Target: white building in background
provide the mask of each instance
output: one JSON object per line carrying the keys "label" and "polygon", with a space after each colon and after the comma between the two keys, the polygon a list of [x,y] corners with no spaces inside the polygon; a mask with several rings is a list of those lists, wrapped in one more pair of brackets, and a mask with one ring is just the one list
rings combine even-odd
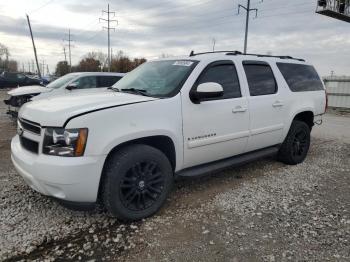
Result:
{"label": "white building in background", "polygon": [[350,76],[332,76],[330,77],[325,77],[324,80],[326,87],[328,95],[328,105],[329,107],[340,108],[349,108],[350,110]]}

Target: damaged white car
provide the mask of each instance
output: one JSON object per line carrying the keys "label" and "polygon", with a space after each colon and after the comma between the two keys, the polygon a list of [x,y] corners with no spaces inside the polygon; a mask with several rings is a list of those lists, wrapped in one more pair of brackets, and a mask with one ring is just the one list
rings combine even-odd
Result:
{"label": "damaged white car", "polygon": [[97,72],[89,73],[83,72],[85,73],[70,73],[54,81],[45,87],[37,85],[21,87],[15,88],[8,92],[9,98],[3,101],[8,107],[7,114],[17,118],[18,111],[21,106],[27,102],[30,101],[61,95],[79,92],[98,92],[112,86],[122,78],[126,74],[120,73],[107,73]]}

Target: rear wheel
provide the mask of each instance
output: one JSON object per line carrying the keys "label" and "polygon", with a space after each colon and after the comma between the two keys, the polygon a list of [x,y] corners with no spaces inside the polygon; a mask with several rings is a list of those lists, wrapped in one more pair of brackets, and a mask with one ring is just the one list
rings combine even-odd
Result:
{"label": "rear wheel", "polygon": [[307,155],[310,145],[310,128],[306,123],[301,121],[295,120],[292,124],[288,134],[279,151],[278,158],[283,163],[291,165],[295,165],[300,163],[304,161]]}
{"label": "rear wheel", "polygon": [[155,148],[145,145],[134,145],[125,148],[116,153],[108,160],[105,172],[105,177],[103,187],[103,202],[108,211],[114,216],[124,220],[138,220],[152,215],[158,211],[165,201],[171,189],[173,182],[173,173],[171,165],[168,159],[162,152]]}

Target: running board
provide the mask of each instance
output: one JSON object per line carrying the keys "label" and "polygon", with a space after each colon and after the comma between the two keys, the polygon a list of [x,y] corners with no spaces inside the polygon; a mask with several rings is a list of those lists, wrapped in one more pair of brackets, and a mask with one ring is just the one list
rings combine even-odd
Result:
{"label": "running board", "polygon": [[219,171],[226,168],[231,167],[235,167],[240,166],[259,159],[274,155],[279,151],[279,146],[274,146],[263,149],[247,153],[229,158],[221,160],[216,161],[208,164],[205,164],[193,167],[180,171],[175,174],[176,176],[185,177],[191,177],[203,175],[210,173],[214,171]]}

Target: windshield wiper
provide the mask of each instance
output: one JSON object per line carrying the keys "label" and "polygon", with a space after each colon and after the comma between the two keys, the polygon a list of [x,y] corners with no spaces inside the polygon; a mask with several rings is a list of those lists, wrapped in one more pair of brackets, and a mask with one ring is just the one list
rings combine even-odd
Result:
{"label": "windshield wiper", "polygon": [[107,90],[112,90],[116,92],[120,92],[121,91],[117,88],[112,86],[113,87],[108,87]]}
{"label": "windshield wiper", "polygon": [[141,89],[132,88],[128,88],[126,89],[121,89],[121,91],[126,92],[134,93],[139,94],[143,96],[149,96],[151,95],[147,94],[147,90]]}

